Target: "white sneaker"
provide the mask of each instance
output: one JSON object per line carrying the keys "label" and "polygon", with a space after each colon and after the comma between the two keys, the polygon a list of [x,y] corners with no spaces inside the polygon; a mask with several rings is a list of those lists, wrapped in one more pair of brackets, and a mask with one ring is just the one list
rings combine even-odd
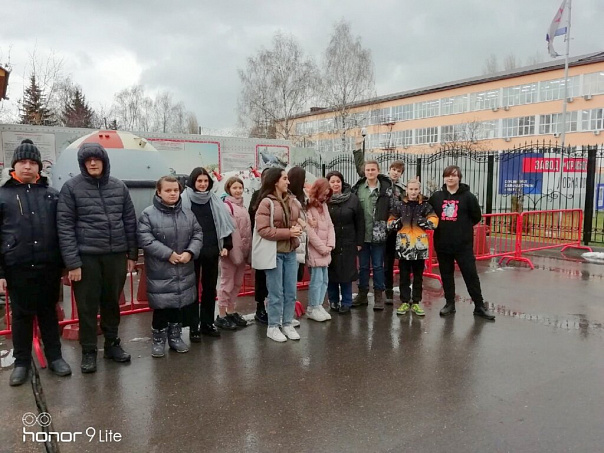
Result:
{"label": "white sneaker", "polygon": [[321,304],[318,308],[320,309],[325,318],[325,320],[331,320],[332,318],[331,316],[325,309]]}
{"label": "white sneaker", "polygon": [[293,340],[300,340],[300,336],[296,331],[292,325],[288,325],[290,326],[284,326],[283,328],[283,332],[287,337],[288,339]]}
{"label": "white sneaker", "polygon": [[287,339],[283,334],[279,328],[280,327],[268,327],[267,332],[267,337],[275,341],[279,342],[283,342],[287,341]]}
{"label": "white sneaker", "polygon": [[291,325],[294,327],[300,327],[300,321],[294,318],[295,319],[292,319]]}
{"label": "white sneaker", "polygon": [[318,322],[322,322],[326,320],[326,319],[319,307],[314,307],[310,308],[307,308],[307,310],[306,315],[308,319],[310,319],[314,320]]}

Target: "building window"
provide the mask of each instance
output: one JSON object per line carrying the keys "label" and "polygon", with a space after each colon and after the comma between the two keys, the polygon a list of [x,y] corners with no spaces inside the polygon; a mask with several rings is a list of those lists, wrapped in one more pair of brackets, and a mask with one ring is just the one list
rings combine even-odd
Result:
{"label": "building window", "polygon": [[416,136],[417,144],[437,143],[438,139],[438,127],[430,127],[424,128],[416,129]]}
{"label": "building window", "polygon": [[[541,134],[554,134],[562,132],[562,113],[556,114],[540,115],[539,132]],[[566,132],[577,132],[578,112],[574,111],[575,112],[567,112],[566,125]]]}
{"label": "building window", "polygon": [[521,136],[534,135],[535,116],[524,116],[526,117],[510,118],[503,119],[503,137],[510,137]]}
{"label": "building window", "polygon": [[582,113],[582,128],[584,131],[593,130],[604,130],[604,109],[593,109],[591,110],[584,110]]}
{"label": "building window", "polygon": [[440,112],[440,100],[435,100],[433,101],[427,101],[421,102],[414,104],[414,111],[415,113],[414,118],[418,119],[439,116]]}
{"label": "building window", "polygon": [[499,96],[500,89],[473,93],[470,94],[470,110],[473,111],[490,109],[494,108],[499,107]]}
{"label": "building window", "polygon": [[402,147],[409,146],[413,144],[412,134],[412,130],[405,130],[403,131],[397,131],[392,133],[391,139],[393,146],[398,147]]}
{"label": "building window", "polygon": [[[539,101],[549,101],[562,99],[564,95],[564,89],[565,83],[564,79],[555,79],[557,80],[544,81],[540,83]],[[566,94],[569,98],[578,96],[580,93],[580,80],[578,76],[569,77],[568,93]]]}
{"label": "building window", "polygon": [[538,83],[532,83],[530,84],[526,84],[503,88],[502,102],[503,106],[512,106],[533,103],[537,102],[538,96]]}
{"label": "building window", "polygon": [[401,105],[392,107],[392,115],[393,121],[404,121],[413,119],[413,104],[409,104],[405,105]]}
{"label": "building window", "polygon": [[464,95],[456,96],[441,99],[441,115],[445,115],[463,113],[468,111],[468,94]]}
{"label": "building window", "polygon": [[583,79],[584,83],[583,94],[589,94],[593,95],[600,94],[604,94],[604,72],[599,72],[597,73],[585,74]]}

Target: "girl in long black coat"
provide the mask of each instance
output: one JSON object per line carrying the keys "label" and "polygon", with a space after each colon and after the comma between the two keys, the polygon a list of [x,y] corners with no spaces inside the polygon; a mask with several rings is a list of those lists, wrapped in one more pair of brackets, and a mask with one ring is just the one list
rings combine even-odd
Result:
{"label": "girl in long black coat", "polygon": [[[326,175],[333,193],[328,205],[331,218],[334,225],[336,240],[335,248],[331,251],[332,259],[328,271],[328,296],[332,310],[336,310],[341,314],[349,313],[352,302],[352,282],[358,279],[357,255],[363,244],[365,232],[364,215],[359,199],[350,190],[350,186],[345,184],[343,176],[340,172],[332,171]],[[340,302],[340,290],[341,292],[341,305]]]}

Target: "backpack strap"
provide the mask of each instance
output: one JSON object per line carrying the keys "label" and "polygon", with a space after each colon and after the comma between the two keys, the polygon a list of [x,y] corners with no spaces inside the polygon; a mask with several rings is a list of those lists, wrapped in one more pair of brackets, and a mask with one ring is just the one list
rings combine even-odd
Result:
{"label": "backpack strap", "polygon": [[231,202],[227,200],[224,200],[224,203],[228,204],[232,215],[234,215],[234,210],[233,206]]}

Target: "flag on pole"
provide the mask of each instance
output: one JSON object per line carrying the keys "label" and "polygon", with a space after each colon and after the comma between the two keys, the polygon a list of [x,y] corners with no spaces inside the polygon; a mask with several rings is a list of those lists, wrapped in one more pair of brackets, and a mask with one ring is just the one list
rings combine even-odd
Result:
{"label": "flag on pole", "polygon": [[561,5],[556,14],[551,24],[548,32],[546,36],[546,40],[548,44],[548,50],[551,57],[554,58],[561,55],[554,50],[553,43],[555,37],[558,36],[565,35],[568,33],[569,25],[569,8],[567,8],[567,0],[563,0]]}

